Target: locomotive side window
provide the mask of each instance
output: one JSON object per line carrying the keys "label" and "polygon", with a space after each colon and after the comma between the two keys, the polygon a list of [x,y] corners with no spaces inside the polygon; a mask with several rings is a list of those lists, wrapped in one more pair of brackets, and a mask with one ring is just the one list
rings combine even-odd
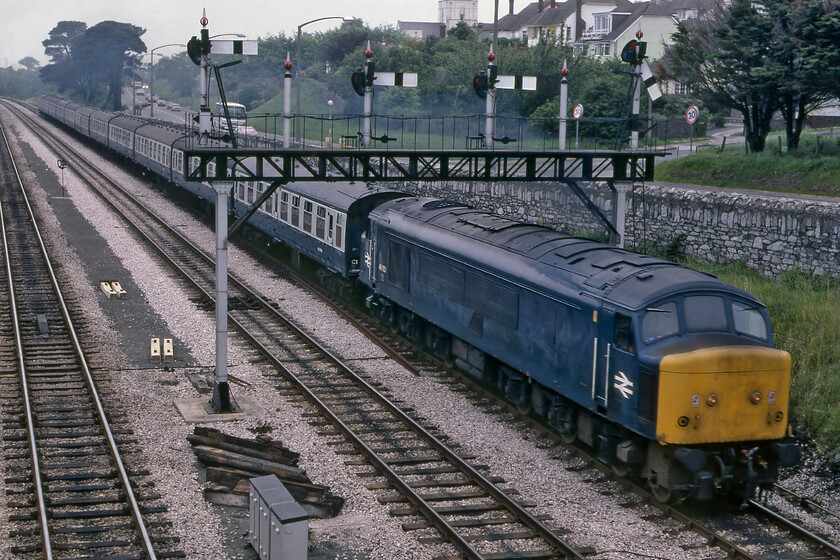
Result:
{"label": "locomotive side window", "polygon": [[390,283],[396,287],[408,292],[410,287],[409,281],[410,275],[410,248],[391,239],[389,243],[388,256],[388,278]]}
{"label": "locomotive side window", "polygon": [[498,284],[468,272],[465,277],[465,304],[485,317],[494,320],[503,326],[512,329],[516,329],[518,325],[518,294],[514,291]]}
{"label": "locomotive side window", "polygon": [[421,284],[452,300],[460,303],[464,301],[464,272],[448,263],[442,259],[426,254],[420,254],[420,266],[418,279]]}
{"label": "locomotive side window", "polygon": [[761,339],[768,339],[767,323],[764,317],[759,310],[752,306],[738,302],[732,302],[732,310],[735,328],[737,332],[745,334]]}
{"label": "locomotive side window", "polygon": [[632,319],[628,316],[621,314],[615,314],[615,333],[614,338],[616,348],[632,353],[635,352],[634,337],[632,322]]}
{"label": "locomotive side window", "polygon": [[654,308],[647,308],[647,312],[642,321],[642,332],[643,340],[648,343],[664,337],[676,334],[679,330],[679,324],[676,304],[673,302],[666,302]]}
{"label": "locomotive side window", "polygon": [[716,331],[728,331],[727,319],[724,301],[720,296],[689,296],[685,298],[684,307],[686,326],[687,330],[691,332]]}

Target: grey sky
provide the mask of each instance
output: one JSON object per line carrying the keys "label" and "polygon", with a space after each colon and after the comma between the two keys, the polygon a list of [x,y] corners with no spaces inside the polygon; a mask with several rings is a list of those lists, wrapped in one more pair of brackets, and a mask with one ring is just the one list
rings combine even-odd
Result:
{"label": "grey sky", "polygon": [[[322,0],[30,0],[2,0],[3,15],[0,19],[0,67],[17,66],[17,61],[30,55],[44,64],[49,63],[41,43],[58,22],[64,20],[82,21],[91,26],[103,21],[110,20],[137,25],[147,30],[142,38],[149,49],[169,43],[184,43],[199,32],[202,9],[206,8],[211,34],[228,33],[243,33],[253,39],[282,33],[293,35],[300,23],[326,16],[358,17],[373,27],[381,25],[396,26],[396,21],[438,21],[438,0],[340,0],[331,2]],[[494,0],[479,0],[479,19],[487,23],[493,20]],[[315,23],[303,29],[307,32],[330,29],[338,24],[338,20]],[[509,1],[499,0],[500,17],[508,12]],[[517,0],[516,8],[521,9],[527,2]],[[155,54],[165,54],[169,51],[163,48]]]}

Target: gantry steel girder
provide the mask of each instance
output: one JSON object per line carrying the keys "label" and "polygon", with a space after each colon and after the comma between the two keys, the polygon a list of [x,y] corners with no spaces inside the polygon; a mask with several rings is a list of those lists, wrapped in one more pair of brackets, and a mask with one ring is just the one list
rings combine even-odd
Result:
{"label": "gantry steel girder", "polygon": [[[423,149],[419,150],[351,149],[285,149],[235,148],[221,147],[185,148],[185,176],[188,181],[204,182],[225,181],[279,181],[285,183],[297,181],[488,181],[492,182],[505,181],[533,182],[540,181],[595,181],[628,182],[654,180],[654,160],[667,154],[663,151],[527,151]],[[198,165],[193,168],[190,164],[191,158],[198,158]],[[216,164],[211,173],[210,163]]]}

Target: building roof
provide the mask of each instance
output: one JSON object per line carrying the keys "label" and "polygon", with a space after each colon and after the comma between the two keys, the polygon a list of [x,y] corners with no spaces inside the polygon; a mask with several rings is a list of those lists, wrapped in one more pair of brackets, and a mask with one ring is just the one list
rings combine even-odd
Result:
{"label": "building roof", "polygon": [[531,26],[553,26],[565,22],[569,17],[575,13],[576,7],[573,2],[569,1],[564,3],[554,5],[549,7],[545,7],[542,12],[535,15],[526,25]]}
{"label": "building roof", "polygon": [[438,22],[415,22],[397,21],[397,28],[400,30],[411,30],[422,31],[424,36],[432,35],[439,36],[441,33],[441,28],[442,24]]}
{"label": "building roof", "polygon": [[[603,39],[612,41],[619,37],[626,32],[628,28],[635,24],[644,16],[649,17],[670,17],[673,11],[667,6],[652,2],[645,2],[632,5],[633,9],[624,17],[615,17],[613,20],[613,26],[610,33]],[[622,14],[627,13],[622,10]]]}
{"label": "building roof", "polygon": [[[498,20],[498,25],[500,30],[511,31],[523,28],[533,18],[539,14],[539,2],[532,2],[517,13],[506,15]],[[543,8],[545,11],[545,2]]]}

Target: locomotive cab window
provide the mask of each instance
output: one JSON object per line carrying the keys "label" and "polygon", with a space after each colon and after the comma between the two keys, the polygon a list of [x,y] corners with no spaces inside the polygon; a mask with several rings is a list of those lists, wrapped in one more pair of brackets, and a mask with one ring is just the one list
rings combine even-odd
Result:
{"label": "locomotive cab window", "polygon": [[689,296],[684,299],[684,312],[687,332],[724,332],[729,330],[728,328],[725,304],[723,298],[719,296],[707,296]]}
{"label": "locomotive cab window", "polygon": [[649,343],[665,337],[679,333],[679,323],[676,303],[672,301],[655,306],[657,307],[649,307],[642,321],[642,335],[644,342]]}
{"label": "locomotive cab window", "polygon": [[758,309],[750,305],[736,301],[732,303],[732,312],[735,330],[739,333],[743,334],[764,340],[768,339],[768,327],[766,318]]}
{"label": "locomotive cab window", "polygon": [[635,346],[633,326],[631,317],[621,314],[615,314],[615,332],[614,339],[616,348],[631,353],[635,353]]}

